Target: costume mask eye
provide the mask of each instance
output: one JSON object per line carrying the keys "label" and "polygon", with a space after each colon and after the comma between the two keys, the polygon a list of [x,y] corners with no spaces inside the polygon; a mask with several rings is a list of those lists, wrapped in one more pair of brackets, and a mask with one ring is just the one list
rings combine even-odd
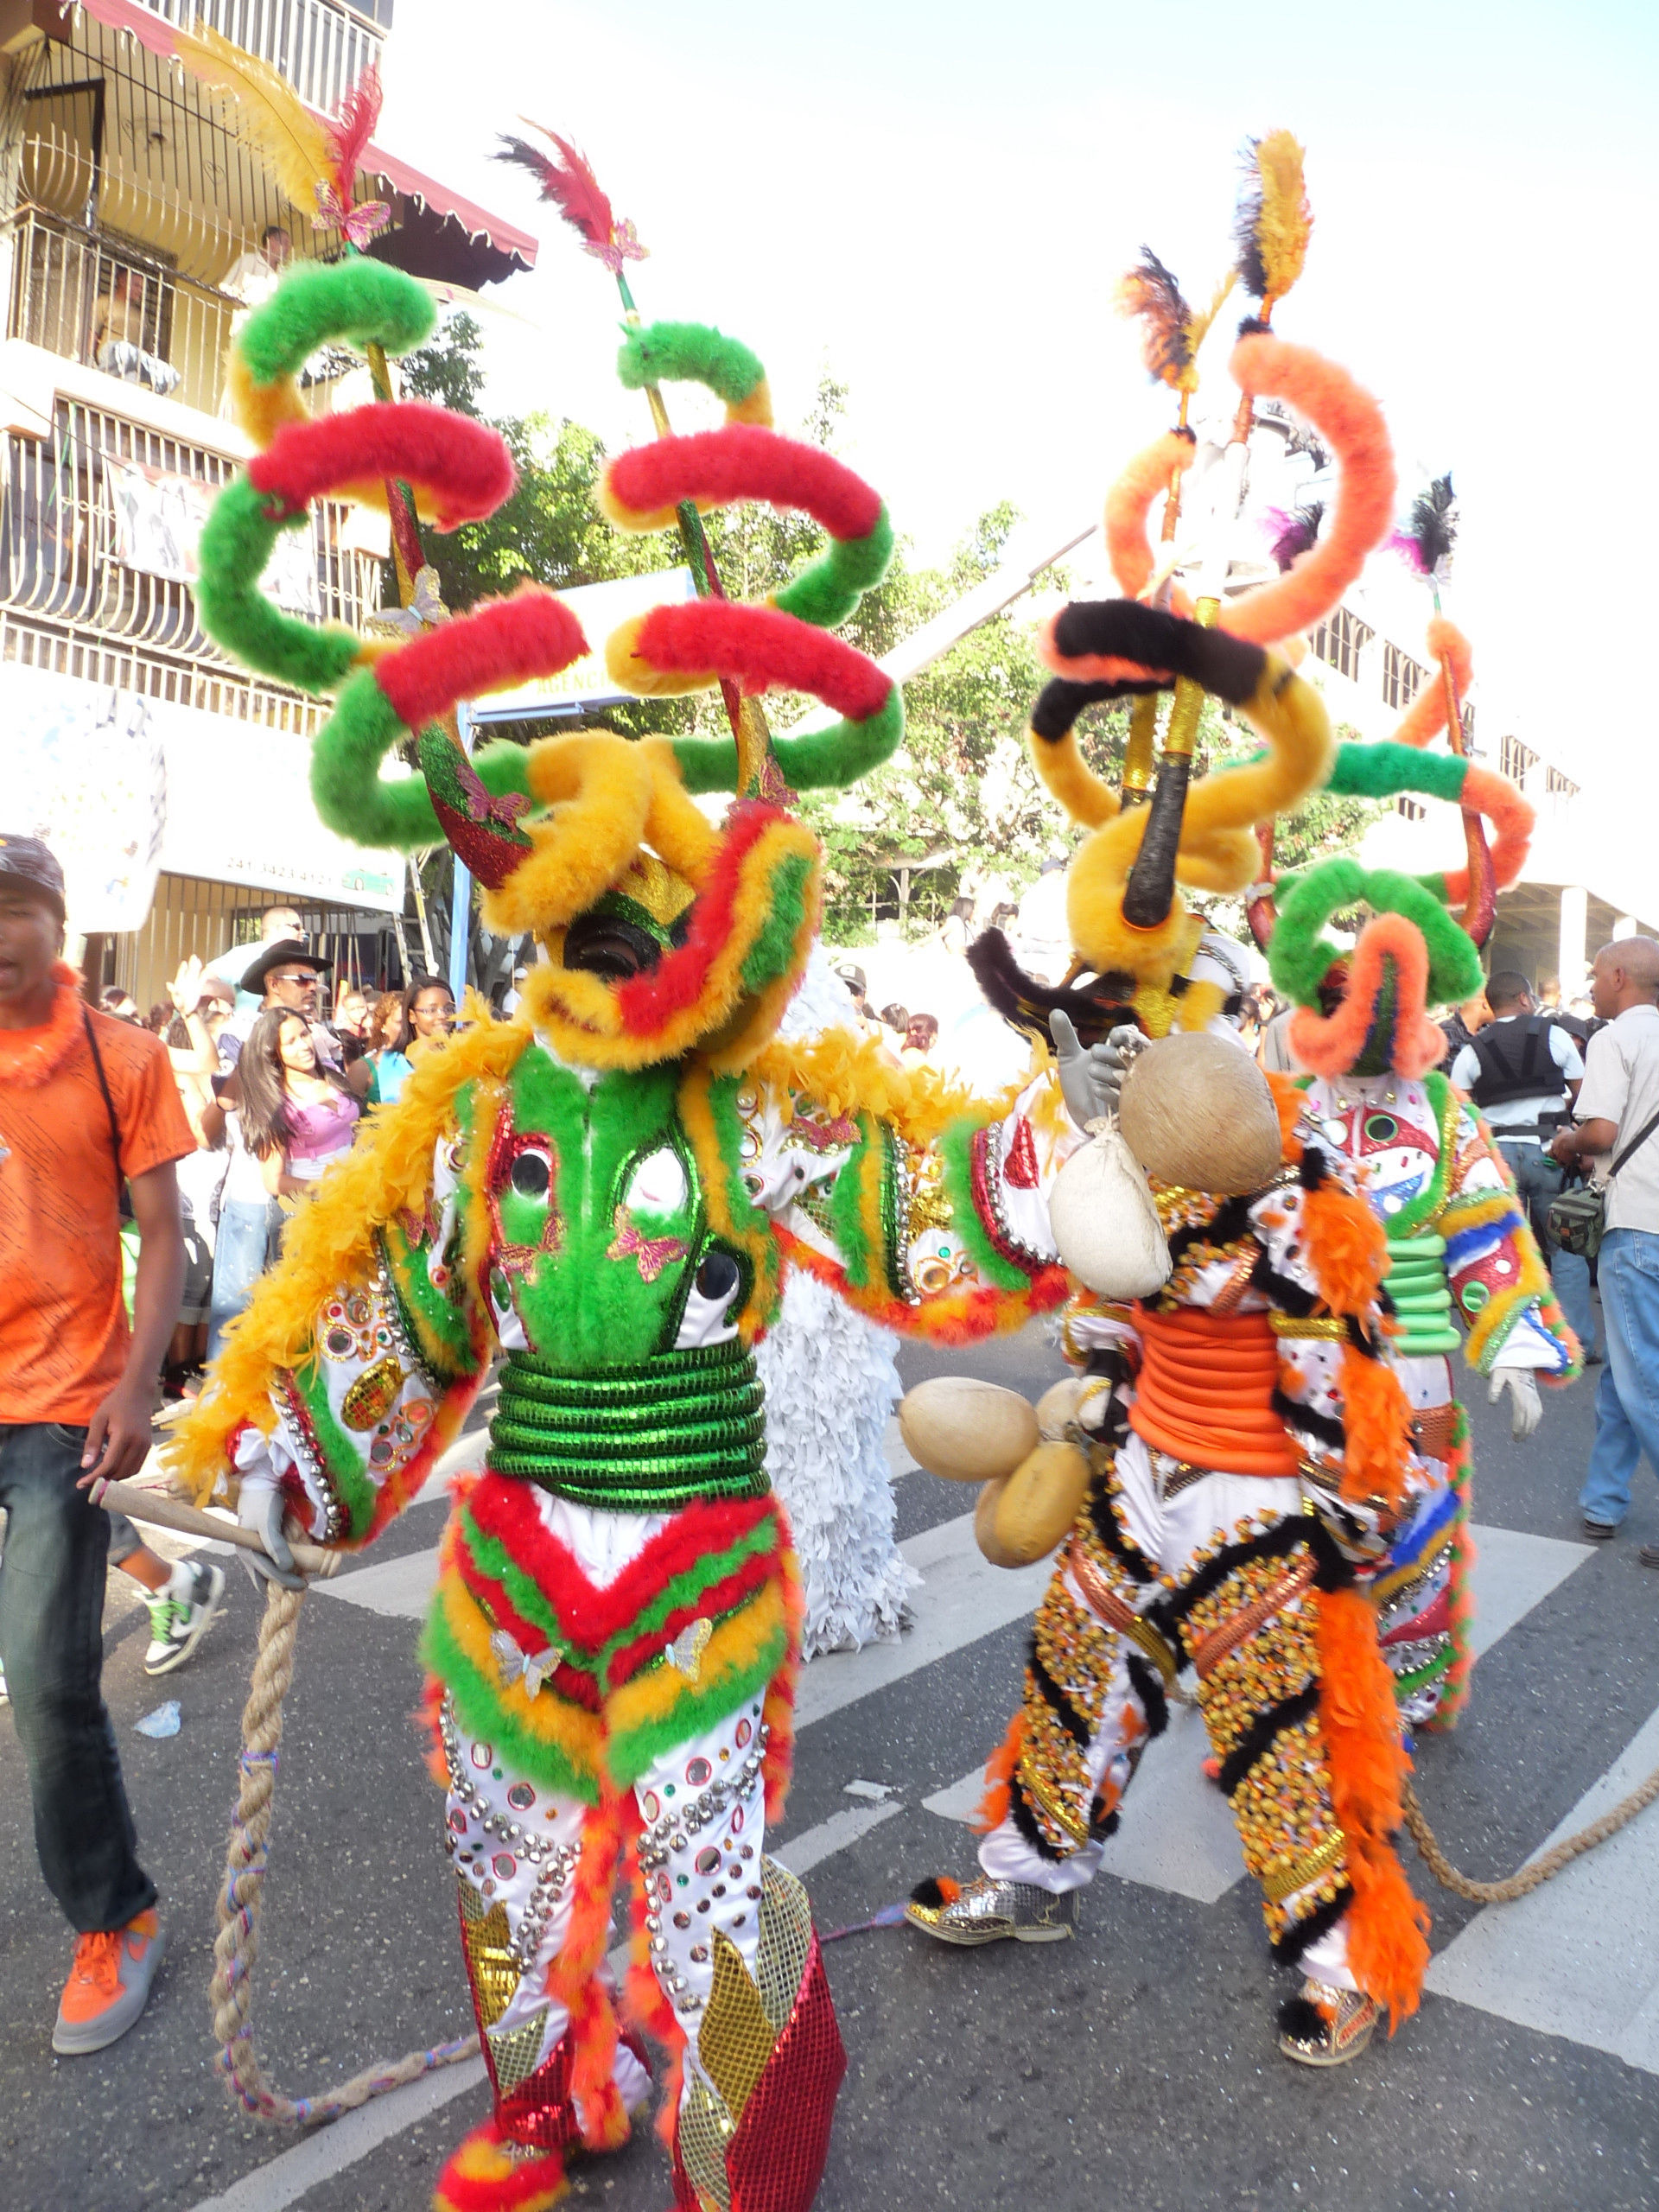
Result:
{"label": "costume mask eye", "polygon": [[525,1198],[543,1201],[547,1198],[551,1181],[551,1160],[548,1152],[537,1148],[527,1148],[519,1152],[514,1159],[510,1172],[510,1182],[514,1191]]}
{"label": "costume mask eye", "polygon": [[623,1199],[630,1212],[666,1216],[678,1212],[685,1205],[688,1195],[687,1178],[678,1154],[671,1147],[663,1147],[639,1162],[630,1176]]}

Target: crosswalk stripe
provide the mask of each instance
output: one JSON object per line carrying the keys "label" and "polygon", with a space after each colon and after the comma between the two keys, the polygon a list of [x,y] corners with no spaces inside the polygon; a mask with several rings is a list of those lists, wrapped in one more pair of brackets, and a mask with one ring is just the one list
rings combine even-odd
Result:
{"label": "crosswalk stripe", "polygon": [[[1429,1989],[1515,2023],[1611,2053],[1633,2067],[1659,2074],[1659,1819],[1649,1808],[1625,1828],[1528,1896],[1507,1906],[1485,1908],[1430,1965]],[[1540,1848],[1540,1853],[1605,1813],[1659,1764],[1659,1711],[1655,1712],[1612,1767],[1588,1790]]]}

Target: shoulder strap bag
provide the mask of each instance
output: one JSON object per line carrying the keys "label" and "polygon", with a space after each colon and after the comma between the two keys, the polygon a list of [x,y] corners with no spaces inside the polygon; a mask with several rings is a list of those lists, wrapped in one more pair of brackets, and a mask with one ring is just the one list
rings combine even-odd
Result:
{"label": "shoulder strap bag", "polygon": [[1605,1202],[1607,1187],[1631,1157],[1659,1128],[1659,1113],[1656,1113],[1636,1135],[1615,1157],[1605,1185],[1585,1185],[1563,1192],[1549,1204],[1547,1217],[1549,1234],[1560,1249],[1592,1261],[1599,1253],[1605,1231]]}

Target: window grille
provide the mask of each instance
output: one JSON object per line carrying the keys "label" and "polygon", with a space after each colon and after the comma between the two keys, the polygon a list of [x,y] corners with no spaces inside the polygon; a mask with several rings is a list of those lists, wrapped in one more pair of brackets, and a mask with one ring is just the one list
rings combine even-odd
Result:
{"label": "window grille", "polygon": [[1410,706],[1430,676],[1430,671],[1391,643],[1385,643],[1382,658],[1382,684],[1384,702],[1390,708],[1403,710]]}
{"label": "window grille", "polygon": [[1375,636],[1374,631],[1344,607],[1339,607],[1318,626],[1314,633],[1313,649],[1316,655],[1350,680],[1358,680],[1361,654]]}

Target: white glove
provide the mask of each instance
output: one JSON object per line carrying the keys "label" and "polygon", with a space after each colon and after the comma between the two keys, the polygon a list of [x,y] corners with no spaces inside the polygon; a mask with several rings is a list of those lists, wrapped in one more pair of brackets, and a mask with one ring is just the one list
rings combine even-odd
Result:
{"label": "white glove", "polygon": [[305,1588],[304,1577],[298,1572],[283,1531],[285,1501],[276,1483],[246,1477],[241,1482],[238,1502],[238,1523],[258,1535],[264,1551],[238,1547],[241,1561],[256,1583],[261,1577],[293,1591]]}
{"label": "white glove", "polygon": [[1131,1023],[1113,1027],[1103,1042],[1084,1049],[1068,1015],[1056,1009],[1049,1022],[1054,1041],[1058,1079],[1068,1110],[1079,1129],[1086,1129],[1090,1122],[1117,1113],[1122,1083],[1131,1062],[1149,1040]]}
{"label": "white glove", "polygon": [[1534,1373],[1530,1369],[1499,1366],[1491,1370],[1488,1396],[1489,1403],[1497,1404],[1504,1389],[1509,1390],[1511,1399],[1511,1436],[1516,1443],[1529,1440],[1537,1429],[1541,1419],[1541,1400]]}

